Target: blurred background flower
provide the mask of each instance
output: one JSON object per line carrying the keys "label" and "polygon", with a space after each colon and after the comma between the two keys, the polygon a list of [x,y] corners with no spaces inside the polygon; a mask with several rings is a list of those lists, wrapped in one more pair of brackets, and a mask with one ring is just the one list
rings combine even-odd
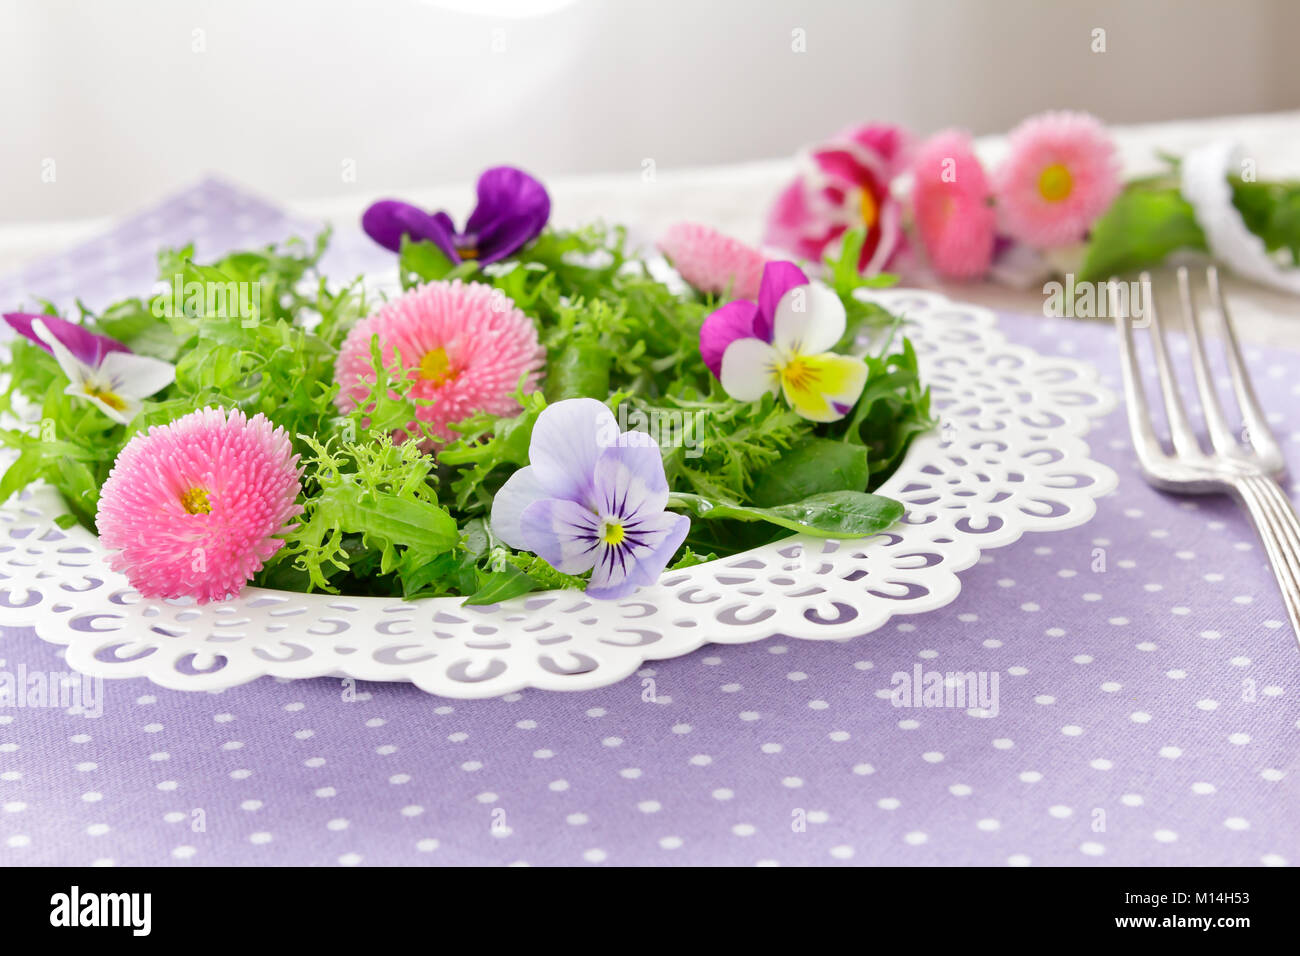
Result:
{"label": "blurred background flower", "polygon": [[[876,117],[926,134],[959,122],[977,135],[1007,131],[1024,116],[1068,104],[1114,124],[1290,109],[1300,100],[1300,73],[1292,65],[1300,8],[1293,0],[1185,3],[1118,0],[909,0],[809,3],[798,0],[570,0],[388,0],[378,3],[332,0],[116,1],[112,3],[0,2],[0,86],[15,92],[3,104],[6,147],[0,153],[0,222],[31,222],[121,214],[215,171],[283,203],[355,196],[358,204],[443,183],[470,184],[482,168],[518,160],[549,185],[566,176],[612,171],[664,180],[673,169],[787,157],[849,124]],[[608,210],[617,221],[641,221],[626,209]],[[1104,50],[1096,50],[1096,30],[1105,32]]]}
{"label": "blurred background flower", "polygon": [[1050,111],[1024,120],[1009,133],[1008,156],[994,174],[1000,220],[1010,236],[1038,249],[1063,246],[1083,239],[1094,222],[1110,205],[1121,189],[1119,162],[1110,136],[1097,118],[1084,113]]}
{"label": "blurred background flower", "polygon": [[994,253],[996,218],[989,184],[983,168],[973,149],[969,135],[961,131],[949,130],[938,134],[926,141],[918,152],[913,167],[912,200],[916,225],[924,250],[936,272],[945,277],[968,279],[983,276],[990,267]]}
{"label": "blurred background flower", "polygon": [[833,255],[835,244],[847,230],[862,226],[867,230],[858,269],[869,276],[884,271],[903,243],[901,207],[890,191],[894,178],[906,167],[910,138],[901,127],[885,124],[869,124],[850,128],[808,150],[800,159],[798,177],[778,197],[769,218],[766,243],[794,256],[817,263],[827,254]]}

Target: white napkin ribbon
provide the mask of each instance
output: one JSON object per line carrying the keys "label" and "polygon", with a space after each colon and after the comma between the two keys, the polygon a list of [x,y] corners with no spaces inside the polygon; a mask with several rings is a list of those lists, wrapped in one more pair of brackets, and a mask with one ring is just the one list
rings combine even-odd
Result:
{"label": "white napkin ribbon", "polygon": [[1231,140],[1218,140],[1192,150],[1182,158],[1180,191],[1193,208],[1196,219],[1205,235],[1210,253],[1241,276],[1300,296],[1300,269],[1286,267],[1269,254],[1262,239],[1250,231],[1232,201],[1232,191],[1228,178],[1229,173],[1239,167],[1239,146]]}

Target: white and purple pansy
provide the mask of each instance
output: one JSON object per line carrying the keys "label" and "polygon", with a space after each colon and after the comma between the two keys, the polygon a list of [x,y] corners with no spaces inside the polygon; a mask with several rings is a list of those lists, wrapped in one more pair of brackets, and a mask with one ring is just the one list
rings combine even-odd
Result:
{"label": "white and purple pansy", "polygon": [[79,325],[55,316],[25,313],[7,313],[2,317],[16,332],[53,356],[70,382],[64,393],[93,403],[108,417],[121,424],[128,424],[142,406],[141,400],[163,389],[175,379],[175,367],[165,361],[133,353],[127,346],[109,337],[93,333]]}
{"label": "white and purple pansy", "polygon": [[592,572],[586,592],[594,598],[618,599],[655,582],[684,540],[690,526],[690,518],[666,511],[669,491],[659,447],[646,432],[620,432],[614,416],[604,404],[588,397],[559,401],[542,411],[532,431],[529,453],[530,464],[513,474],[494,497],[491,518],[492,533],[511,548],[533,552],[566,575]]}
{"label": "white and purple pansy", "polygon": [[862,359],[830,352],[846,330],[846,310],[838,295],[825,285],[811,281],[794,263],[777,261],[765,265],[757,303],[745,300],[732,301],[707,317],[700,331],[700,349],[703,360],[733,399],[751,402],[766,393],[783,394],[789,405],[802,417],[817,422],[837,421],[849,412],[861,394],[869,373]]}

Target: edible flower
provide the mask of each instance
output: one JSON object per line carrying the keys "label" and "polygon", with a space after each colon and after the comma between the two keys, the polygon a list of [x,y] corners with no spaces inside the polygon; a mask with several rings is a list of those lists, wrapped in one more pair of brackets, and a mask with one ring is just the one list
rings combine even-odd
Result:
{"label": "edible flower", "polygon": [[248,419],[242,411],[207,407],[135,435],[121,451],[101,492],[96,522],[102,543],[114,552],[108,561],[146,598],[195,598],[200,604],[238,594],[247,582],[283,545],[282,536],[302,509],[297,503],[301,472],[287,433],[260,413]]}
{"label": "edible flower", "polygon": [[545,358],[533,321],[491,286],[457,280],[430,282],[393,299],[351,329],[342,346],[334,370],[339,389],[334,401],[345,414],[367,400],[376,377],[370,343],[376,336],[386,370],[411,382],[408,397],[416,403],[407,433],[393,436],[400,441],[428,433],[420,442],[425,451],[454,436],[450,425],[478,413],[511,417],[520,411],[513,394],[519,386],[526,392],[535,390]]}
{"label": "edible flower", "polygon": [[700,329],[700,351],[705,363],[720,380],[726,393],[738,401],[753,401],[770,392],[783,394],[788,404],[802,417],[819,423],[839,420],[857,403],[869,373],[862,359],[830,352],[846,330],[846,311],[838,295],[823,284],[811,282],[797,266],[789,262],[770,262],[764,271],[757,303],[744,300],[732,302],[711,314]]}
{"label": "edible flower", "polygon": [[995,174],[995,191],[1004,227],[1011,236],[1035,248],[1054,248],[1082,240],[1096,219],[1106,210],[1121,190],[1119,161],[1112,141],[1097,118],[1080,112],[1048,112],[1027,118],[1009,134],[1009,154]]}
{"label": "edible flower", "polygon": [[706,294],[729,294],[734,298],[754,299],[757,295],[766,258],[758,250],[702,224],[690,222],[679,222],[670,227],[657,242],[658,247],[677,271],[692,287]]}
{"label": "edible flower", "polygon": [[175,379],[175,367],[162,360],[135,354],[125,345],[109,337],[93,333],[77,324],[55,316],[25,313],[6,313],[3,319],[17,332],[53,356],[69,381],[64,393],[92,403],[111,419],[121,424],[128,424],[141,407],[143,399],[163,389]]}
{"label": "edible flower", "polygon": [[685,538],[691,519],[666,511],[669,491],[660,450],[651,435],[638,431],[620,432],[614,416],[603,403],[587,397],[560,401],[544,409],[535,422],[529,448],[529,465],[515,472],[498,491],[492,505],[491,528],[495,536],[512,548],[533,552],[563,574],[592,573],[585,593],[600,599],[618,599],[655,582]]}
{"label": "edible flower", "polygon": [[765,243],[788,252],[797,258],[820,263],[848,229],[866,227],[866,236],[859,258],[858,271],[867,277],[882,272],[903,247],[902,208],[890,192],[893,179],[907,167],[911,139],[901,127],[885,124],[867,124],[844,130],[829,141],[812,148],[800,160],[798,177],[780,194],[769,216]]}
{"label": "edible flower", "polygon": [[957,279],[976,279],[988,272],[995,252],[996,214],[991,204],[990,187],[983,168],[973,150],[969,135],[958,130],[947,130],[933,136],[921,146],[914,162],[912,199],[917,230],[929,261],[939,275]]}
{"label": "edible flower", "polygon": [[376,201],[363,213],[362,226],[366,233],[379,244],[395,252],[400,252],[403,234],[414,241],[431,240],[455,265],[469,260],[487,264],[505,258],[539,235],[550,216],[550,198],[542,184],[522,170],[507,165],[488,169],[480,176],[477,186],[477,204],[462,231],[457,231],[450,215],[443,211],[430,214],[411,204],[391,199]]}

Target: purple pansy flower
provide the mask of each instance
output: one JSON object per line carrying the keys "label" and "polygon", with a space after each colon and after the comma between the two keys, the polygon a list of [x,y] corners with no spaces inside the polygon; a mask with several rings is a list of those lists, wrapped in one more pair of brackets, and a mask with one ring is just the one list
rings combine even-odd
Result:
{"label": "purple pansy flower", "polygon": [[94,404],[107,416],[123,425],[129,423],[141,406],[141,400],[164,388],[174,380],[175,367],[161,360],[133,353],[128,347],[109,337],[93,333],[79,325],[55,316],[24,313],[6,313],[3,317],[14,330],[53,356],[69,380],[65,393]]}
{"label": "purple pansy flower", "polygon": [[618,599],[655,582],[684,539],[690,526],[690,518],[665,511],[669,490],[658,445],[646,432],[621,432],[610,409],[592,398],[563,400],[547,407],[539,416],[531,436],[529,465],[516,472],[495,495],[490,524],[495,536],[514,549],[532,551],[564,574],[592,572],[586,593],[600,599]]}
{"label": "purple pansy flower", "polygon": [[869,370],[861,359],[830,352],[846,330],[846,310],[838,295],[824,284],[811,282],[794,263],[777,261],[765,264],[757,302],[735,300],[712,313],[704,322],[700,334],[701,357],[732,398],[750,402],[769,392],[783,394],[789,405],[802,417],[818,422],[837,421],[850,411],[864,388]]}
{"label": "purple pansy flower", "polygon": [[541,183],[520,169],[502,165],[487,170],[480,176],[477,186],[478,202],[463,231],[457,232],[450,216],[445,212],[427,213],[415,206],[396,200],[381,200],[371,205],[363,214],[362,223],[365,232],[379,244],[395,252],[400,251],[402,235],[408,235],[413,241],[430,240],[455,264],[471,259],[485,264],[506,258],[541,233],[549,217],[550,199]]}

